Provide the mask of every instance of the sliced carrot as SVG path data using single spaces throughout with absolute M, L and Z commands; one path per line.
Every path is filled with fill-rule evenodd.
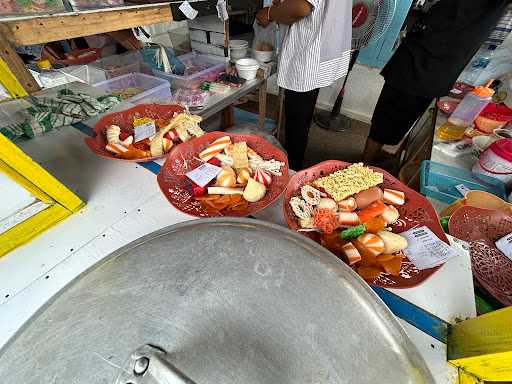
M 378 217 L 372 217 L 365 222 L 363 223 L 367 231 L 373 234 L 377 234 L 379 231 L 383 230 L 386 226 L 386 222 L 382 219 Z
M 364 279 L 367 280 L 371 280 L 376 278 L 380 276 L 380 275 L 383 271 L 380 269 L 375 267 L 361 266 L 357 269 L 358 274 Z
M 382 255 L 377 256 L 377 262 L 381 264 L 381 266 L 383 262 L 386 262 L 391 260 L 395 258 L 395 256 L 394 255 L 384 254 Z
M 390 260 L 386 261 L 379 261 L 382 267 L 384 268 L 385 272 L 390 274 L 394 276 L 398 276 L 401 270 L 402 258 L 401 256 L 392 256 L 394 257 Z

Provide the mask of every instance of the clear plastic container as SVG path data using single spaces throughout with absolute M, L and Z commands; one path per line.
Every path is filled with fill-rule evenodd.
M 169 84 L 166 80 L 140 73 L 132 73 L 94 84 L 93 86 L 100 88 L 111 94 L 118 94 L 127 102 L 139 104 L 149 102 L 168 102 L 171 98 L 171 92 Z M 132 96 L 123 98 L 123 91 L 125 96 L 135 92 L 138 92 Z
M 86 65 L 81 65 L 77 66 L 71 66 L 58 69 L 46 70 L 41 70 L 39 78 L 44 88 L 50 88 L 64 84 L 74 82 L 76 81 L 85 83 L 91 85 L 106 80 L 104 72 Z
M 120 6 L 124 4 L 124 0 L 69 0 L 70 5 L 72 6 L 73 10 L 78 11 L 93 9 L 112 7 Z
M 494 92 L 491 88 L 485 87 L 476 87 L 473 91 L 469 92 L 460 103 L 449 118 L 449 122 L 455 125 L 467 127 L 473 123 L 476 118 L 491 101 L 494 94 Z
M 25 1 L 13 0 L 0 0 L 0 19 L 6 17 L 16 15 L 46 13 L 64 12 L 65 8 L 62 0 L 29 0 Z
M 137 51 L 132 51 L 119 55 L 115 55 L 102 58 L 91 63 L 89 65 L 104 72 L 106 80 L 117 77 L 130 73 L 144 73 L 150 75 L 154 74 L 149 66 L 143 62 L 141 54 Z
M 178 57 L 178 58 L 186 67 L 185 75 L 181 76 L 156 70 L 153 71 L 154 75 L 169 81 L 172 89 L 199 89 L 202 83 L 206 81 L 215 81 L 218 77 L 225 69 L 225 59 L 222 57 L 189 53 Z
M 467 128 L 473 123 L 476 118 L 492 100 L 495 91 L 488 86 L 493 82 L 491 81 L 485 86 L 476 87 L 464 97 L 457 107 L 448 119 L 446 123 L 437 130 L 436 135 L 439 139 L 449 141 L 462 139 L 463 135 Z

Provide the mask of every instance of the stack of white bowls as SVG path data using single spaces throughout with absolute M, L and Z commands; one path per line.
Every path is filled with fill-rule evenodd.
M 248 41 L 242 40 L 230 40 L 229 46 L 230 46 L 231 59 L 233 60 L 237 60 L 246 57 L 249 45 Z
M 239 77 L 240 77 L 246 80 L 252 80 L 256 78 L 256 75 L 259 68 L 259 64 L 257 60 L 249 58 L 243 58 L 236 61 L 236 67 Z

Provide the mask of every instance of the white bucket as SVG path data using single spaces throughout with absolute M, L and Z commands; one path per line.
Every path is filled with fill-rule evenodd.
M 254 58 L 259 62 L 266 63 L 272 61 L 273 57 L 274 51 L 261 51 L 255 50 L 253 53 Z
M 236 61 L 236 68 L 239 76 L 246 80 L 252 80 L 256 78 L 256 75 L 259 68 L 259 64 L 256 60 L 248 58 L 244 58 Z
M 229 44 L 230 47 L 231 59 L 234 60 L 245 58 L 247 55 L 249 44 L 247 41 L 243 40 L 231 40 Z
M 475 172 L 487 175 L 503 181 L 508 186 L 512 185 L 512 159 L 510 150 L 510 146 L 512 143 L 511 139 L 502 139 L 493 143 L 480 155 L 480 159 L 474 165 L 472 170 Z

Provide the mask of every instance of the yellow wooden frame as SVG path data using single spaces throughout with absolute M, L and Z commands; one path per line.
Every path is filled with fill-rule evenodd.
M 14 144 L 0 133 L 0 171 L 5 173 L 9 177 L 29 191 L 33 195 L 41 201 L 49 205 L 49 207 L 10 229 L 0 234 L 0 256 L 27 242 L 35 236 L 82 208 L 85 204 L 76 195 L 22 151 Z
M 471 377 L 488 382 L 501 381 L 512 382 L 512 306 L 452 325 L 448 333 L 448 361 L 457 367 L 465 373 L 465 383 L 472 383 Z
M 4 61 L 0 58 L 0 82 L 12 98 L 18 98 L 27 96 L 28 94 Z

